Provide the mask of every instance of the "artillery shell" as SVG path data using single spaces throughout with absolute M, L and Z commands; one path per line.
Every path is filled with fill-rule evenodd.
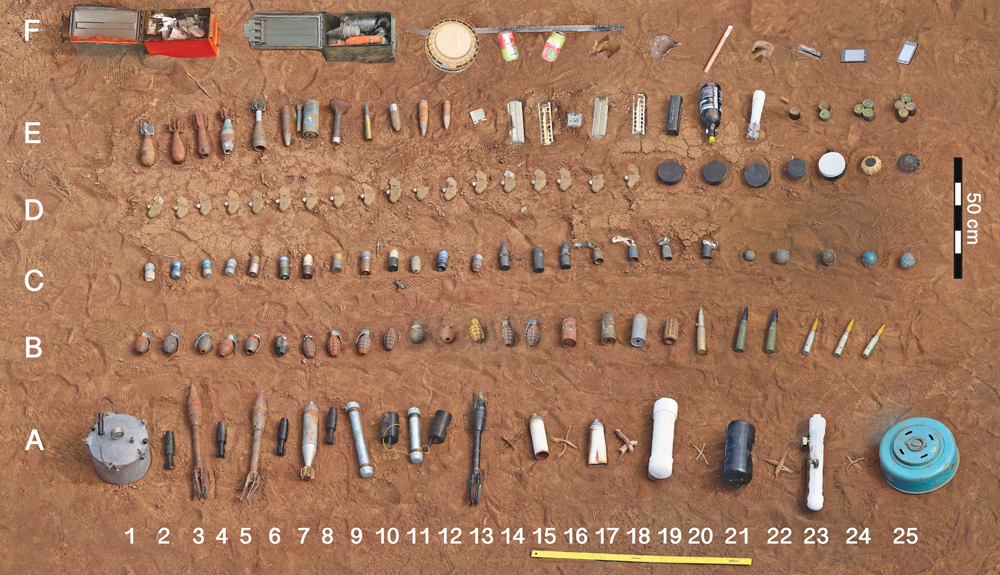
M 602 315 L 601 324 L 601 343 L 606 346 L 616 344 L 617 340 L 615 326 L 615 316 L 610 312 L 606 312 Z
M 437 259 L 436 268 L 438 272 L 442 272 L 446 271 L 448 264 L 449 259 L 449 255 L 447 251 L 443 250 L 437 254 Z
M 568 243 L 564 240 L 560 247 L 560 269 L 571 269 L 571 258 L 570 249 Z
M 426 135 L 427 130 L 428 126 L 428 119 L 429 115 L 428 108 L 428 104 L 426 100 L 420 100 L 418 109 L 419 113 L 419 124 L 420 130 L 422 135 Z
M 451 104 L 449 100 L 445 100 L 443 104 L 442 109 L 442 118 L 443 126 L 446 130 L 450 127 L 451 113 Z
M 219 350 L 219 355 L 222 357 L 226 357 L 232 354 L 235 350 L 237 346 L 236 336 L 232 334 L 228 334 L 226 338 L 220 343 Z
M 290 264 L 288 256 L 281 256 L 279 259 L 279 279 L 284 280 L 290 280 Z
M 536 347 L 540 340 L 540 331 L 537 319 L 530 319 L 526 327 L 525 334 L 526 341 L 529 347 Z
M 501 245 L 499 253 L 499 266 L 500 270 L 505 271 L 510 270 L 510 254 L 509 247 L 507 244 L 505 237 L 501 239 Z
M 668 318 L 665 323 L 663 337 L 665 344 L 670 345 L 674 345 L 678 339 L 679 333 L 679 321 L 675 318 Z
M 235 258 L 231 258 L 227 260 L 226 266 L 224 270 L 224 275 L 227 277 L 233 277 L 235 273 L 237 262 Z
M 421 260 L 419 256 L 413 256 L 410 262 L 410 266 L 411 272 L 415 274 L 419 274 L 421 270 Z
M 604 263 L 603 253 L 601 249 L 595 246 L 593 249 L 593 260 L 595 265 L 600 265 Z
M 398 250 L 394 249 L 390 251 L 388 262 L 388 271 L 393 272 L 398 271 L 399 263 L 399 254 Z
M 638 249 L 636 245 L 630 245 L 628 248 L 628 257 L 629 261 L 633 262 L 637 262 L 639 258 Z
M 544 257 L 542 248 L 540 246 L 536 246 L 533 251 L 532 257 L 533 263 L 533 269 L 534 273 L 542 273 L 544 270 Z
M 282 356 L 286 354 L 289 348 L 286 336 L 283 334 L 279 334 L 276 338 L 274 346 L 275 352 L 278 356 Z
M 292 114 L 291 107 L 287 105 L 282 107 L 280 112 L 281 126 L 283 136 L 283 140 L 286 147 L 290 146 L 292 134 Z
M 398 340 L 397 334 L 394 328 L 389 328 L 391 329 L 387 330 L 383 337 L 383 346 L 386 351 L 391 351 L 397 342 Z
M 643 314 L 639 313 L 633 318 L 631 334 L 631 344 L 635 347 L 643 347 L 646 342 L 646 336 L 648 323 L 648 319 Z
M 456 335 L 454 329 L 447 325 L 443 325 L 439 330 L 439 334 L 442 340 L 446 343 L 451 343 L 455 341 Z
M 210 333 L 204 333 L 195 341 L 196 348 L 199 353 L 203 355 L 208 353 L 212 351 L 213 347 L 212 341 L 212 337 Z
M 330 330 L 329 337 L 327 344 L 327 351 L 331 357 L 337 357 L 341 354 L 343 343 L 339 332 L 335 330 Z
M 576 346 L 577 342 L 577 322 L 575 318 L 571 317 L 565 317 L 562 323 L 561 340 L 563 348 L 572 348 Z
M 152 263 L 146 263 L 144 269 L 144 280 L 147 282 L 151 282 L 155 280 L 155 265 Z
M 469 330 L 470 338 L 475 342 L 480 343 L 485 340 L 485 331 L 479 319 L 475 317 L 471 319 Z
M 302 275 L 303 279 L 313 279 L 313 262 L 314 262 L 312 254 L 307 254 L 303 256 L 302 267 Z
M 175 330 L 171 330 L 168 336 L 164 340 L 162 345 L 164 353 L 169 356 L 176 352 L 178 348 L 179 344 L 179 335 Z
M 358 354 L 363 356 L 367 354 L 371 347 L 370 331 L 366 329 L 362 329 L 358 336 L 356 343 Z
M 409 335 L 411 343 L 416 344 L 420 344 L 424 342 L 425 338 L 425 332 L 420 321 L 414 318 Z
M 202 276 L 207 279 L 212 277 L 212 270 L 211 261 L 208 259 L 204 259 L 201 263 Z
M 306 359 L 314 359 L 316 354 L 316 347 L 315 342 L 313 338 L 310 334 L 304 334 L 303 338 L 302 347 L 303 354 Z
M 444 410 L 437 410 L 429 430 L 428 439 L 428 446 L 443 443 L 447 436 L 448 428 L 452 419 L 452 415 L 448 412 Z
M 150 347 L 151 343 L 150 336 L 144 332 L 139 335 L 135 341 L 134 345 L 134 349 L 137 354 L 140 355 L 147 353 Z
M 251 258 L 247 273 L 249 277 L 258 277 L 260 269 L 260 256 L 254 255 Z
M 397 132 L 399 132 L 401 128 L 401 120 L 399 110 L 397 104 L 393 103 L 389 105 L 389 114 L 391 121 L 392 129 Z
M 170 275 L 171 279 L 178 280 L 181 278 L 182 268 L 182 263 L 179 261 L 173 261 L 171 267 L 171 273 Z
M 506 347 L 512 347 L 515 343 L 515 334 L 513 329 L 510 325 L 509 320 L 505 319 L 502 321 L 501 332 L 501 338 Z
M 369 251 L 363 251 L 361 255 L 360 266 L 360 274 L 364 276 L 371 275 L 371 255 Z
M 337 252 L 334 256 L 331 266 L 331 271 L 334 273 L 341 273 L 343 269 L 343 255 Z
M 248 355 L 252 355 L 256 353 L 259 349 L 260 345 L 260 334 L 254 333 L 244 341 L 244 352 Z
M 478 274 L 481 270 L 483 265 L 483 256 L 480 254 L 474 254 L 471 266 L 471 271 Z

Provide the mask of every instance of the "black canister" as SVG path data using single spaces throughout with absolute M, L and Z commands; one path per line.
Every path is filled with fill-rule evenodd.
M 381 435 L 383 444 L 390 450 L 394 444 L 398 442 L 399 436 L 399 415 L 395 412 L 384 412 L 381 417 Z
M 429 447 L 431 445 L 443 443 L 446 438 L 448 429 L 452 418 L 451 414 L 444 410 L 437 410 L 433 420 L 429 431 L 428 440 Z
M 681 115 L 681 110 L 683 98 L 681 94 L 672 94 L 670 98 L 669 103 L 667 122 L 666 133 L 671 136 L 678 136 L 679 132 L 679 126 Z
M 705 132 L 709 139 L 709 143 L 714 143 L 717 130 L 721 120 L 721 90 L 718 84 L 714 82 L 708 82 L 699 87 L 699 111 L 702 122 L 705 124 Z
M 752 454 L 755 441 L 755 429 L 753 425 L 743 420 L 735 420 L 728 425 L 725 452 L 725 463 L 722 477 L 725 484 L 735 487 L 740 487 L 751 482 L 753 474 Z
M 544 270 L 544 264 L 543 251 L 540 246 L 536 246 L 533 251 L 533 269 L 534 273 L 542 273 Z

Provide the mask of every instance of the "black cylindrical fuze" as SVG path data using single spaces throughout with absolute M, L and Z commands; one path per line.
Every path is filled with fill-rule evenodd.
M 326 423 L 326 435 L 324 440 L 324 444 L 331 445 L 335 443 L 334 433 L 336 429 L 338 413 L 336 407 L 331 407 L 328 413 Z
M 173 431 L 166 431 L 164 439 L 164 452 L 165 458 L 164 469 L 169 470 L 174 469 L 173 456 L 175 453 L 175 440 Z
M 446 438 L 448 429 L 453 415 L 448 412 L 443 410 L 437 410 L 430 428 L 428 441 L 430 445 L 443 443 Z
M 755 429 L 753 425 L 743 420 L 736 420 L 728 424 L 725 453 L 725 463 L 722 478 L 727 485 L 738 487 L 750 483 L 753 475 L 753 465 L 752 456 L 755 439 Z
M 679 126 L 681 115 L 682 102 L 683 100 L 682 95 L 678 94 L 672 94 L 670 98 L 668 112 L 666 133 L 671 136 L 677 136 L 679 133 Z
M 543 252 L 540 247 L 535 247 L 533 251 L 533 269 L 535 273 L 542 273 L 544 270 L 544 263 Z
M 276 455 L 281 456 L 285 456 L 285 445 L 288 435 L 288 422 L 287 418 L 282 418 L 279 423 L 277 441 Z
M 217 425 L 216 436 L 217 451 L 216 458 L 226 458 L 226 453 L 225 448 L 227 441 L 227 429 L 224 421 L 219 421 Z
M 383 442 L 388 448 L 392 448 L 393 445 L 398 442 L 399 434 L 399 415 L 395 412 L 384 412 L 381 417 L 381 437 Z

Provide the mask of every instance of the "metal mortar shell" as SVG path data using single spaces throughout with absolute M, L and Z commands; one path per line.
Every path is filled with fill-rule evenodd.
M 281 256 L 279 259 L 279 279 L 284 280 L 290 279 L 290 267 L 289 258 L 285 256 Z
M 286 147 L 291 145 L 292 131 L 292 108 L 285 104 L 280 111 L 280 117 L 283 140 Z
M 549 454 L 548 440 L 545 431 L 544 422 L 542 418 L 535 413 L 529 420 L 529 433 L 531 438 L 534 455 L 537 460 L 546 460 Z
M 319 130 L 319 103 L 317 100 L 307 99 L 304 104 L 302 114 L 301 128 L 302 136 L 306 138 L 317 138 Z
M 480 254 L 474 254 L 471 266 L 471 271 L 478 274 L 482 270 L 483 262 L 483 256 Z
M 410 265 L 410 269 L 413 274 L 419 274 L 421 270 L 421 258 L 415 255 L 411 258 Z
M 533 261 L 533 269 L 534 273 L 542 273 L 544 270 L 544 258 L 542 249 L 540 246 L 536 246 L 533 251 L 532 257 Z
M 646 342 L 646 336 L 648 323 L 648 319 L 643 314 L 639 313 L 633 319 L 631 333 L 631 344 L 635 347 L 643 347 Z
M 182 268 L 182 263 L 179 261 L 173 261 L 171 267 L 171 271 L 170 275 L 171 279 L 177 280 L 181 278 Z
M 674 345 L 678 339 L 679 333 L 679 321 L 675 318 L 668 318 L 665 323 L 663 337 L 665 345 Z
M 577 322 L 575 318 L 571 317 L 565 317 L 562 323 L 561 338 L 562 347 L 567 348 L 572 348 L 576 346 L 577 342 Z
M 397 104 L 393 103 L 389 105 L 389 114 L 391 122 L 392 129 L 397 132 L 399 132 L 401 128 L 401 120 L 399 110 Z
M 212 268 L 211 261 L 207 258 L 202 260 L 201 264 L 202 276 L 207 279 L 212 277 Z
M 227 277 L 233 277 L 235 273 L 237 262 L 235 258 L 230 258 L 227 262 L 224 271 L 224 275 Z
M 146 263 L 144 269 L 144 280 L 147 282 L 151 282 L 155 280 L 155 265 L 152 263 Z
M 438 272 L 442 272 L 446 271 L 448 264 L 449 259 L 449 255 L 447 251 L 441 250 L 437 255 L 436 264 L 436 268 Z
M 252 255 L 250 260 L 247 275 L 254 278 L 258 277 L 260 269 L 260 256 L 256 255 Z
M 604 431 L 604 426 L 596 419 L 590 426 L 590 444 L 588 458 L 588 465 L 594 466 L 607 464 L 607 450 Z
M 629 261 L 633 262 L 637 262 L 639 259 L 639 254 L 637 246 L 633 245 L 628 247 L 628 257 Z
M 398 250 L 393 249 L 390 252 L 388 260 L 388 271 L 393 272 L 398 271 L 399 265 L 399 255 Z
M 420 425 L 420 419 L 421 411 L 416 407 L 412 407 L 407 411 L 407 415 L 409 431 L 410 459 L 411 463 L 416 464 L 421 463 L 423 458 Z
M 602 317 L 601 322 L 601 343 L 606 346 L 615 344 L 617 341 L 615 330 L 615 316 L 610 312 L 605 312 Z
M 373 474 L 373 468 L 370 461 L 364 438 L 363 428 L 360 417 L 360 408 L 358 402 L 349 402 L 345 408 L 348 413 L 355 442 L 355 446 L 358 458 L 360 474 L 362 478 L 370 478 Z
M 371 275 L 371 261 L 372 257 L 370 252 L 366 250 L 362 252 L 360 259 L 360 274 L 364 276 Z
M 603 253 L 601 249 L 595 246 L 593 249 L 593 261 L 595 265 L 600 265 L 604 263 Z
M 336 253 L 333 258 L 331 265 L 331 271 L 334 273 L 341 273 L 343 269 L 343 257 L 341 253 Z
M 314 260 L 312 254 L 307 254 L 303 256 L 302 265 L 302 279 L 313 279 L 314 265 L 313 267 Z

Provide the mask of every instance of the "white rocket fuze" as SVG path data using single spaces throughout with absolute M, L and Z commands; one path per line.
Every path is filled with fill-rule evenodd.
M 312 466 L 317 450 L 318 426 L 318 408 L 312 401 L 304 408 L 303 421 L 302 450 L 304 465 L 300 471 L 300 477 L 304 480 L 309 480 L 314 478 L 314 469 Z
M 807 505 L 810 510 L 817 511 L 822 508 L 824 501 L 822 489 L 823 477 L 824 442 L 826 426 L 826 421 L 820 414 L 816 414 L 809 419 L 809 437 L 803 441 L 808 445 L 809 451 L 808 467 L 809 471 Z
M 651 480 L 662 480 L 672 476 L 674 431 L 677 414 L 678 404 L 674 399 L 666 398 L 661 398 L 654 403 L 653 412 L 653 433 L 651 445 L 651 454 L 648 469 L 648 474 Z

